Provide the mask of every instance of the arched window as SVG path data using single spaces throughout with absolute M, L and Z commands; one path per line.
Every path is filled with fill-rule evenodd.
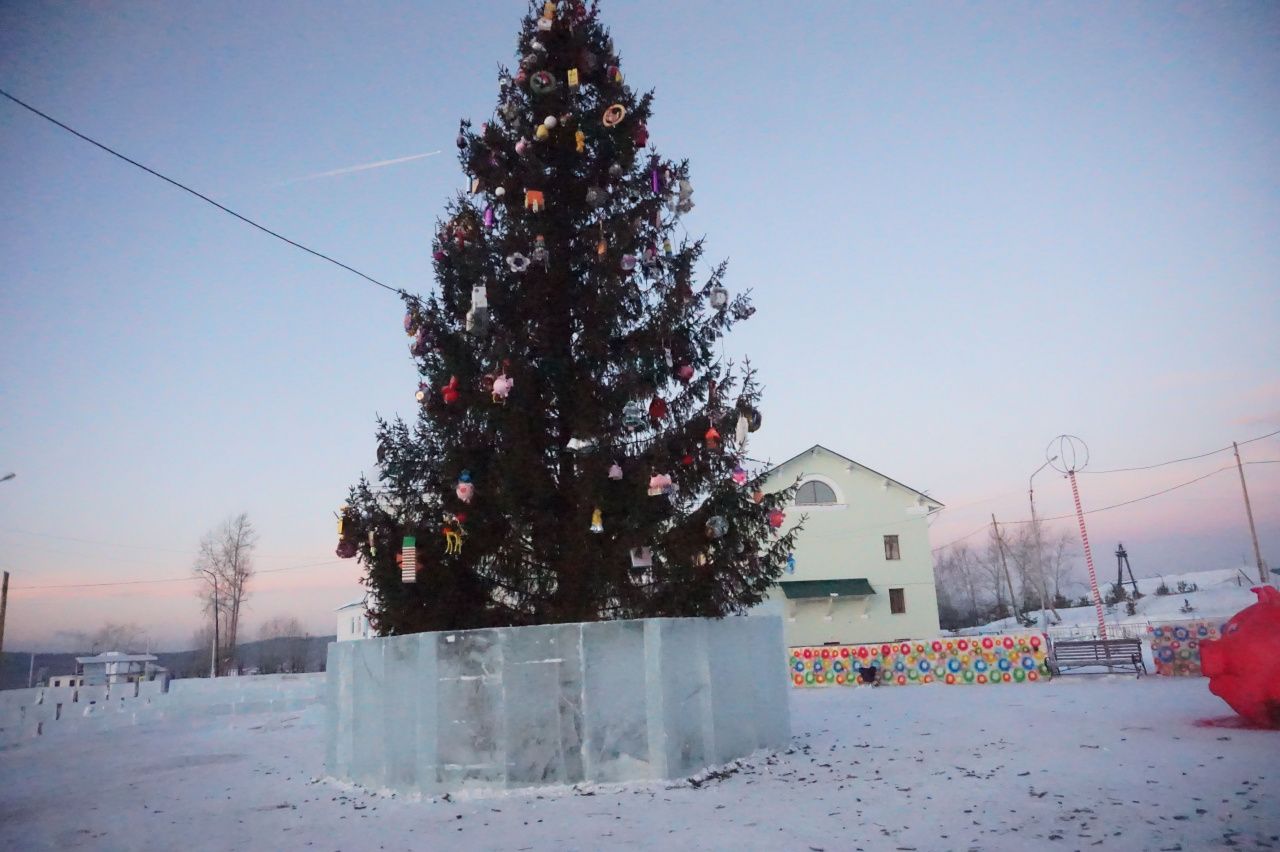
M 832 488 L 827 484 L 817 480 L 811 480 L 802 484 L 796 492 L 795 505 L 831 505 L 837 502 L 836 496 Z

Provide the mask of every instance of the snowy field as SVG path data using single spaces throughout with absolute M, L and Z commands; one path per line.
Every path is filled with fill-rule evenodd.
M 1131 850 L 1280 849 L 1280 733 L 1195 725 L 1196 720 L 1231 715 L 1202 680 L 1079 676 L 1034 686 L 823 689 L 792 692 L 793 747 L 787 754 L 754 757 L 696 784 L 648 783 L 419 801 L 379 796 L 321 780 L 323 709 L 147 725 L 69 739 L 37 740 L 0 752 L 0 850 L 584 850 L 617 849 L 726 850 Z

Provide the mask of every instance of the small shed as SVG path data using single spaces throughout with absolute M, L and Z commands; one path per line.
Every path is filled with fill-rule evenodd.
M 149 654 L 130 654 L 117 651 L 109 651 L 95 656 L 77 657 L 76 661 L 83 674 L 82 685 L 98 685 L 134 682 L 152 680 L 167 673 L 166 669 L 155 664 L 158 658 Z

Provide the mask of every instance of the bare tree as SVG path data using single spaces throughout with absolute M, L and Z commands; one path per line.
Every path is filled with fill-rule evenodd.
M 938 551 L 935 555 L 935 573 L 941 608 L 945 609 L 949 627 L 961 627 L 977 624 L 985 613 L 985 580 L 982 569 L 975 555 L 967 544 L 961 543 Z
M 309 643 L 309 635 L 296 617 L 290 616 L 278 615 L 264 623 L 259 630 L 259 637 L 262 641 L 258 667 L 264 673 L 287 672 L 302 672 L 306 668 Z
M 234 658 L 237 642 L 240 613 L 249 594 L 248 585 L 254 573 L 252 554 L 259 536 L 245 512 L 225 521 L 205 535 L 201 540 L 194 571 L 204 581 L 198 593 L 205 603 L 204 610 L 211 615 L 211 626 L 218 638 L 218 672 L 225 670 L 226 663 Z

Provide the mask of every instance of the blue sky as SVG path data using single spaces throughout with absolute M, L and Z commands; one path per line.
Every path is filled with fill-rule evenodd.
M 697 207 L 685 224 L 708 239 L 709 259 L 730 258 L 730 287 L 754 289 L 759 313 L 728 341 L 727 354 L 750 354 L 766 382 L 765 423 L 752 454 L 779 460 L 819 442 L 939 498 L 951 507 L 934 522 L 935 546 L 971 531 L 989 515 L 1025 518 L 1025 483 L 1054 435 L 1072 431 L 1090 443 L 1096 468 L 1138 466 L 1198 453 L 1280 429 L 1280 10 L 1270 3 L 665 4 L 612 0 L 604 4 L 630 85 L 658 91 L 651 141 L 668 157 L 690 157 Z M 0 485 L 0 565 L 14 574 L 5 647 L 47 646 L 63 631 L 126 619 L 146 625 L 161 646 L 183 645 L 198 622 L 188 583 L 20 592 L 17 587 L 186 576 L 200 534 L 231 513 L 247 510 L 262 531 L 262 569 L 332 561 L 334 512 L 354 478 L 373 465 L 373 414 L 413 414 L 415 376 L 392 295 L 274 240 L 3 102 L 0 106 L 0 341 L 0 467 L 19 476 Z M 399 288 L 430 289 L 430 234 L 446 199 L 464 182 L 451 145 L 461 116 L 483 121 L 496 103 L 496 63 L 510 61 L 523 3 L 7 4 L 0 8 L 0 87 L 256 219 Z M 1250 549 L 1236 474 L 1228 471 L 1174 493 L 1089 519 L 1099 563 L 1123 539 L 1139 575 L 1237 564 Z M 354 561 L 263 575 L 248 624 L 294 613 L 316 632 L 332 630 L 331 609 L 358 594 Z M 1225 454 L 1152 471 L 1081 478 L 1086 506 L 1106 505 L 1167 488 L 1229 463 Z M 1265 556 L 1280 564 L 1280 469 L 1261 463 L 1247 469 Z M 1036 490 L 1048 515 L 1071 511 L 1067 484 L 1041 473 Z M 437 150 L 442 154 L 359 173 L 301 181 L 306 175 Z M 1280 459 L 1280 438 L 1246 445 L 1246 459 Z

